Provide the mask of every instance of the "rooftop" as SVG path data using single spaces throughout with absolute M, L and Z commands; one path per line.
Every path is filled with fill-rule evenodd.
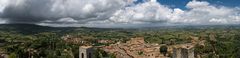
M 80 46 L 80 48 L 92 48 L 94 46 Z

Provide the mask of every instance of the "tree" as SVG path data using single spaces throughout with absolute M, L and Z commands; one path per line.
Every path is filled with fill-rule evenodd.
M 200 58 L 202 58 L 203 50 L 204 50 L 204 46 L 202 46 L 198 44 L 196 44 L 195 47 L 194 51 L 198 56 L 199 54 Z
M 215 37 L 215 34 L 211 33 L 209 36 L 209 41 L 211 45 L 213 50 L 215 50 L 213 52 L 215 56 L 217 56 L 217 52 L 216 54 L 217 50 L 217 49 L 215 45 L 217 44 L 217 41 Z
M 164 45 L 165 46 L 161 46 L 160 49 L 160 53 L 161 53 L 165 54 L 163 55 L 166 56 L 168 49 L 167 51 L 168 47 Z
M 17 55 L 15 53 L 11 53 L 8 58 L 17 58 Z

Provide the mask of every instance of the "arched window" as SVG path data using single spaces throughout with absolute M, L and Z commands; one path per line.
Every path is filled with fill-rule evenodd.
M 92 55 L 90 54 L 92 53 L 88 53 L 88 58 L 91 58 Z
M 81 53 L 81 55 L 82 57 L 80 58 L 84 58 L 84 53 Z

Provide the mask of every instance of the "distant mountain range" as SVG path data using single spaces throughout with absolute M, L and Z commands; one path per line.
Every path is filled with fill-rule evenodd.
M 17 32 L 23 34 L 34 34 L 42 32 L 68 32 L 81 31 L 85 32 L 83 31 L 100 31 L 115 30 L 137 30 L 135 29 L 140 30 L 154 30 L 169 29 L 216 29 L 214 28 L 221 29 L 240 29 L 240 25 L 187 25 L 171 26 L 165 26 L 153 27 L 149 27 L 145 28 L 147 27 L 137 28 L 98 28 L 82 27 L 55 27 L 43 26 L 32 24 L 0 24 L 0 31 L 15 32 Z
M 91 31 L 89 30 L 94 31 L 101 31 L 108 30 L 112 30 L 115 28 L 96 28 L 82 27 L 55 27 L 43 26 L 32 24 L 0 24 L 0 31 L 13 32 L 15 32 L 23 34 L 34 34 L 42 32 L 66 32 L 81 31 Z
M 46 26 L 42 26 L 31 24 L 1 24 L 0 26 L 0 30 L 3 31 L 12 32 L 16 32 L 25 34 L 36 33 L 41 32 L 45 32 L 53 30 L 54 28 Z

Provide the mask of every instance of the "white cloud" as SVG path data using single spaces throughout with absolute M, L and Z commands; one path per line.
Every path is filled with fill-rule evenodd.
M 210 5 L 208 4 L 210 3 L 206 2 L 194 1 L 189 2 L 186 6 L 186 7 L 191 8 L 204 8 Z
M 161 5 L 157 2 L 151 1 L 152 2 L 147 2 L 140 4 L 135 5 L 130 7 L 127 7 L 123 9 L 121 9 L 114 13 L 115 14 L 111 17 L 110 18 L 110 19 L 106 21 L 108 21 L 116 23 L 123 23 L 127 24 L 126 23 L 130 24 L 141 23 L 146 23 L 159 22 L 163 22 L 167 21 L 168 16 L 170 15 L 172 10 L 165 6 Z
M 8 5 L 9 1 L 10 0 L 0 0 L 0 13 L 2 13 L 4 8 Z
M 93 12 L 95 8 L 92 4 L 87 4 L 83 7 L 82 11 L 87 14 L 91 14 L 91 12 Z
M 240 22 L 240 9 L 236 8 L 230 8 L 222 6 L 215 6 L 205 1 L 191 1 L 185 6 L 189 9 L 187 10 L 183 10 L 178 8 L 172 9 L 160 4 L 156 2 L 147 2 L 140 4 L 134 5 L 136 6 L 127 7 L 123 9 L 118 10 L 109 20 L 101 21 L 99 22 L 103 23 L 122 24 L 162 24 L 160 25 L 167 24 L 176 24 L 180 25 L 183 24 L 202 25 L 221 24 L 239 24 Z
M 236 19 L 230 17 L 228 16 L 232 16 L 239 17 L 239 15 L 235 15 L 240 13 L 239 9 L 235 8 L 230 8 L 222 6 L 215 6 L 211 5 L 207 2 L 201 1 L 192 1 L 188 3 L 186 7 L 187 7 L 191 10 L 187 11 L 186 10 L 184 14 L 182 14 L 182 18 L 179 19 L 184 19 L 189 21 L 191 21 L 187 23 L 196 24 L 196 23 L 199 24 L 235 24 L 240 23 L 240 22 L 232 21 Z
M 74 23 L 78 22 L 78 21 L 71 18 L 62 18 L 56 21 L 59 22 L 65 22 L 70 23 Z

